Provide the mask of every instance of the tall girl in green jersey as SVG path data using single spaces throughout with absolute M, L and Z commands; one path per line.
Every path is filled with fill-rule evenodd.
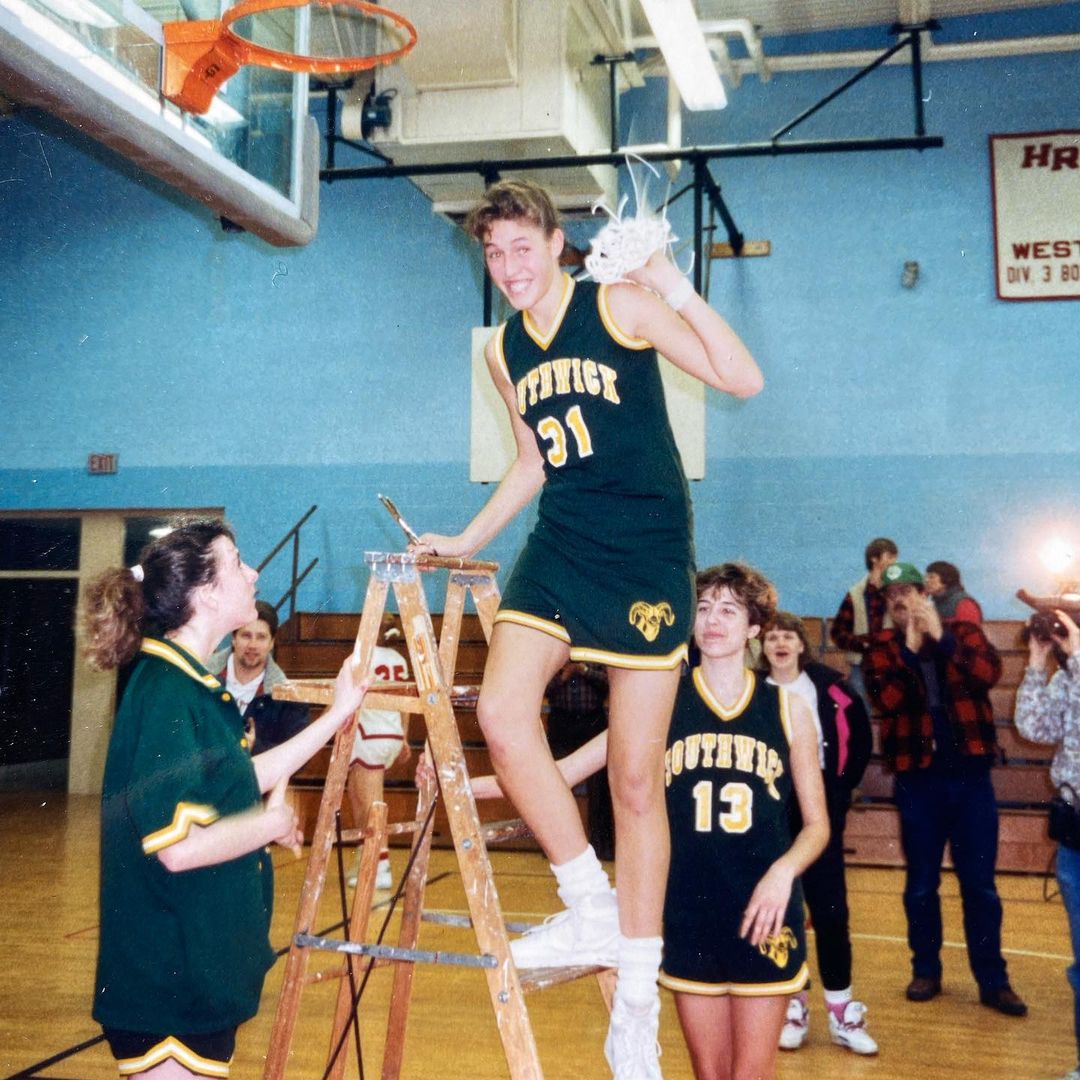
M 107 570 L 91 587 L 85 614 L 88 661 L 99 669 L 110 669 L 137 657 L 115 719 L 103 780 L 101 834 L 100 935 L 93 1014 L 102 1026 L 122 1076 L 172 1080 L 194 1076 L 228 1077 L 238 1024 L 256 1014 L 264 977 L 275 958 L 268 939 L 273 885 L 268 843 L 296 849 L 302 841 L 296 815 L 284 798 L 288 778 L 326 743 L 359 707 L 369 683 L 356 678 L 349 660 L 338 674 L 332 706 L 293 738 L 253 758 L 246 742 L 243 719 L 222 682 L 206 669 L 206 662 L 224 636 L 255 619 L 255 571 L 242 562 L 229 527 L 217 519 L 184 523 L 144 549 L 135 568 Z
M 477 552 L 540 492 L 538 519 L 506 587 L 494 628 L 477 711 L 500 782 L 543 847 L 555 874 L 565 913 L 512 944 L 518 967 L 595 963 L 618 965 L 619 978 L 605 1051 L 616 1078 L 660 1077 L 656 1043 L 663 890 L 669 855 L 663 784 L 664 743 L 692 620 L 693 554 L 688 488 L 666 414 L 656 352 L 715 389 L 746 398 L 762 388 L 762 375 L 744 344 L 661 252 L 616 285 L 575 282 L 559 269 L 564 238 L 553 203 L 542 187 L 508 180 L 493 186 L 468 218 L 467 229 L 482 245 L 489 275 L 517 313 L 493 336 L 485 352 L 490 374 L 508 409 L 517 456 L 491 499 L 458 535 L 423 534 L 412 550 L 465 558 Z M 605 871 L 587 841 L 572 795 L 552 759 L 539 718 L 545 686 L 568 659 L 609 667 L 610 775 L 616 831 L 616 899 Z

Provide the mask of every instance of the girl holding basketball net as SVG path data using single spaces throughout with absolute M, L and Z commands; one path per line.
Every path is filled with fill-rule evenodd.
M 509 411 L 517 457 L 491 498 L 459 535 L 423 534 L 411 550 L 467 558 L 481 549 L 540 491 L 538 521 L 515 565 L 496 618 L 477 711 L 500 783 L 542 846 L 550 862 L 566 910 L 511 944 L 518 967 L 602 964 L 618 967 L 617 989 L 604 1053 L 619 1080 L 660 1077 L 657 1044 L 662 907 L 670 853 L 663 789 L 665 740 L 694 612 L 694 561 L 688 488 L 667 416 L 656 352 L 713 388 L 742 399 L 762 389 L 762 374 L 745 345 L 669 260 L 661 246 L 610 284 L 573 281 L 558 266 L 565 239 L 552 201 L 543 189 L 526 181 L 503 181 L 491 187 L 465 226 L 483 247 L 488 273 L 516 312 L 494 335 L 485 351 L 489 372 Z M 610 680 L 608 760 L 616 829 L 616 894 L 584 833 L 571 791 L 555 766 L 540 721 L 544 687 L 568 659 L 607 665 Z

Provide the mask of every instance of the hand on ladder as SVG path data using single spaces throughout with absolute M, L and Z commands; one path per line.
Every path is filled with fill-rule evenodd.
M 287 795 L 289 776 L 283 774 L 271 791 L 266 802 L 266 812 L 281 812 L 284 826 L 282 832 L 274 838 L 273 842 L 291 851 L 295 858 L 299 858 L 302 853 L 303 834 L 300 828 L 298 816 L 295 810 L 288 802 Z

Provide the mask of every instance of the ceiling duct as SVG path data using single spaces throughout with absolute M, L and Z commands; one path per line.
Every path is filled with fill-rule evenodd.
M 416 25 L 420 43 L 404 61 L 376 73 L 375 93 L 393 93 L 391 125 L 369 137 L 373 145 L 399 165 L 436 164 L 593 153 L 610 146 L 611 107 L 607 67 L 592 63 L 597 54 L 626 51 L 612 7 L 601 0 L 473 0 L 468 21 L 461 18 L 460 9 L 441 0 L 395 0 L 395 9 Z M 599 198 L 613 204 L 617 190 L 616 169 L 608 165 L 539 171 L 530 177 L 549 188 L 563 211 L 588 210 Z M 473 203 L 483 190 L 484 179 L 475 174 L 416 176 L 412 181 L 434 202 L 436 210 L 454 216 Z M 348 138 L 361 139 L 361 102 L 351 99 L 342 106 L 342 133 Z

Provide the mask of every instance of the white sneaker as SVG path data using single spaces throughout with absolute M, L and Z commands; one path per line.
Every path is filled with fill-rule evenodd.
M 872 1055 L 878 1053 L 878 1045 L 866 1030 L 865 1024 L 866 1006 L 858 1001 L 849 1001 L 845 1007 L 842 1020 L 838 1020 L 834 1012 L 829 1008 L 829 1017 L 830 1035 L 833 1042 L 861 1055 Z
M 789 1001 L 785 1022 L 779 1038 L 779 1048 L 785 1050 L 796 1050 L 802 1047 L 808 1036 L 809 1011 L 806 1005 L 799 996 L 792 996 Z
M 584 900 L 576 905 L 552 916 L 511 942 L 511 952 L 517 968 L 559 967 L 581 965 L 617 966 L 619 937 L 618 910 L 614 892 L 608 892 Z
M 661 1051 L 657 1038 L 659 1021 L 660 1003 L 658 998 L 643 1012 L 639 1014 L 630 1009 L 622 1000 L 616 997 L 611 1014 L 609 1027 L 604 1046 L 605 1056 L 616 1080 L 662 1080 L 659 1058 Z
M 393 879 L 390 861 L 388 857 L 384 857 L 379 859 L 375 882 L 375 890 L 390 891 L 393 887 Z

